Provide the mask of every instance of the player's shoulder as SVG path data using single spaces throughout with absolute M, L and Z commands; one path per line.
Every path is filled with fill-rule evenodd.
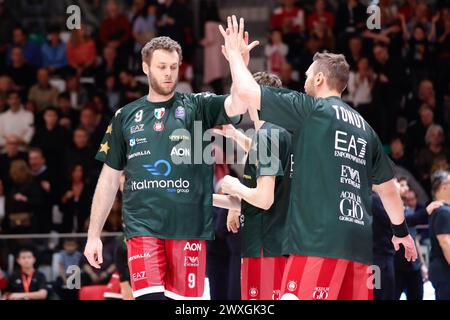
M 446 204 L 444 204 L 444 205 L 438 208 L 433 212 L 432 217 L 434 217 L 436 219 L 445 219 L 450 221 L 450 205 Z
M 145 105 L 146 95 L 142 96 L 142 97 L 130 102 L 116 111 L 114 117 L 122 117 L 122 118 L 128 115 L 133 113 L 137 109 L 141 108 Z
M 206 91 L 207 92 L 191 93 L 178 93 L 180 99 L 191 100 L 197 100 L 206 99 L 211 97 L 215 97 L 218 96 L 214 93 Z

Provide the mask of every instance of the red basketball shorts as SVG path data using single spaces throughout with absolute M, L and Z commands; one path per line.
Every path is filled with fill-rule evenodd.
M 204 240 L 168 240 L 151 237 L 137 237 L 127 240 L 128 258 L 128 263 L 130 271 L 130 277 L 133 294 L 135 298 L 146 294 L 164 292 L 166 297 L 177 300 L 182 299 L 198 299 L 202 297 L 204 293 L 206 262 L 206 244 Z
M 373 290 L 369 284 L 372 273 L 370 267 L 367 265 L 349 260 L 297 255 L 291 255 L 288 259 L 282 282 L 281 295 L 281 300 L 292 300 L 296 299 L 303 300 L 373 300 Z
M 244 258 L 242 259 L 241 270 L 241 296 L 242 300 L 279 300 L 283 274 L 287 261 L 287 257 L 280 256 L 278 257 Z

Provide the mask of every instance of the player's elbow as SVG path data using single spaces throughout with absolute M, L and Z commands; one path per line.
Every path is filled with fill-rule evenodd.
M 273 204 L 274 202 L 274 200 L 273 195 L 271 196 L 266 196 L 261 199 L 261 204 L 260 208 L 264 210 L 269 210 Z
M 379 194 L 381 198 L 394 197 L 399 196 L 399 191 L 396 186 L 394 179 L 392 179 L 388 181 L 378 185 L 373 185 L 372 190 Z
M 245 82 L 247 83 L 242 83 L 242 85 L 236 86 L 235 92 L 239 100 L 241 100 L 244 104 L 248 106 L 252 106 L 255 105 L 255 101 L 258 100 L 259 96 L 259 86 L 255 83 L 257 82 Z

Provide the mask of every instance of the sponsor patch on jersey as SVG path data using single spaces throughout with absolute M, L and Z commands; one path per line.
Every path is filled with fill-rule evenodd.
M 165 114 L 165 108 L 158 108 L 154 110 L 154 114 L 155 118 L 159 120 L 162 119 Z
M 175 117 L 179 119 L 184 119 L 185 117 L 185 111 L 184 107 L 180 106 L 178 106 L 175 111 Z
M 130 147 L 134 147 L 133 146 L 145 143 L 147 143 L 147 138 L 131 138 L 130 140 L 129 138 L 129 143 Z
M 153 126 L 154 131 L 159 132 L 163 131 L 164 129 L 164 124 L 161 122 L 155 122 Z
M 130 134 L 134 134 L 135 133 L 144 131 L 144 124 L 141 124 L 133 126 L 130 128 Z

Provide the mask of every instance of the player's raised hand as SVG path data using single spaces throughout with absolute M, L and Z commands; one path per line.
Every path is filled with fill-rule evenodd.
M 414 261 L 416 260 L 418 255 L 417 252 L 416 248 L 415 243 L 411 235 L 408 235 L 408 236 L 400 238 L 393 236 L 392 241 L 395 250 L 398 251 L 400 248 L 400 244 L 404 246 L 405 250 L 405 257 L 407 261 Z
M 87 243 L 84 252 L 85 257 L 86 257 L 90 265 L 95 268 L 100 269 L 100 264 L 104 263 L 103 262 L 102 251 L 103 247 L 102 242 L 99 238 L 90 238 L 88 237 Z
M 243 58 L 246 65 L 247 66 L 248 66 L 250 59 L 250 51 L 254 48 L 259 45 L 259 41 L 253 41 L 250 45 L 249 42 L 249 35 L 247 31 L 245 31 L 244 36 L 245 48 L 243 48 L 243 52 L 241 52 L 241 54 Z M 226 59 L 227 61 L 228 59 L 228 53 L 227 53 L 225 45 L 222 45 L 222 53 Z
M 226 57 L 233 53 L 240 54 L 244 53 L 247 46 L 245 42 L 244 35 L 244 19 L 240 17 L 239 25 L 235 14 L 231 17 L 227 17 L 227 27 L 226 31 L 220 24 L 219 29 L 225 41 L 224 47 L 227 54 Z

